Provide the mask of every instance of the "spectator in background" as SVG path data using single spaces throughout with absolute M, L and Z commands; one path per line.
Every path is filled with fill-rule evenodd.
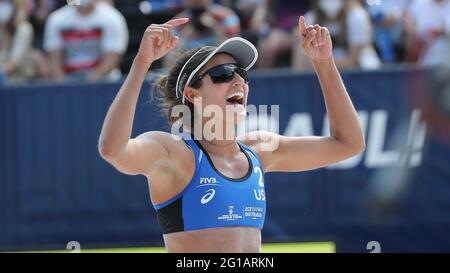
M 93 81 L 102 79 L 115 80 L 121 77 L 119 66 L 122 55 L 126 51 L 128 43 L 128 31 L 125 19 L 114 7 L 101 1 L 95 0 L 81 0 L 81 5 L 77 6 L 71 6 L 67 5 L 57 10 L 50 15 L 45 27 L 44 40 L 44 49 L 49 53 L 52 70 L 52 77 L 56 80 L 64 80 L 68 78 L 73 80 L 84 79 Z
M 0 0 L 0 73 L 2 78 L 6 78 L 11 83 L 25 81 L 34 78 L 36 71 L 33 62 L 32 49 L 33 33 L 33 29 L 30 23 L 22 17 L 18 15 L 24 1 L 4 0 Z
M 304 14 L 308 7 L 308 1 L 288 0 L 264 0 L 265 2 L 256 10 L 251 23 L 252 30 L 259 35 L 258 49 L 260 56 L 257 66 L 260 68 L 271 68 L 277 66 L 277 60 L 280 60 L 280 56 L 290 52 L 292 47 L 291 31 L 297 33 L 296 28 L 298 24 L 298 20 L 299 16 Z M 296 45 L 300 44 L 298 41 Z
M 52 11 L 56 9 L 56 0 L 24 0 L 25 3 L 20 16 L 24 16 L 24 18 L 28 18 L 33 27 L 35 35 L 34 36 L 33 46 L 38 49 L 42 50 L 43 44 L 43 35 L 45 23 L 49 15 Z
M 408 43 L 407 48 L 409 59 L 407 60 L 416 62 L 421 66 L 431 66 L 438 65 L 446 60 L 443 56 L 447 56 L 450 49 L 450 45 L 446 37 L 450 37 L 450 0 L 414 0 L 408 10 L 405 23 L 408 35 Z
M 26 9 L 26 11 L 29 17 L 33 18 L 33 20 L 40 24 L 44 24 L 49 14 L 56 8 L 56 4 L 54 0 L 27 0 Z
M 380 54 L 381 60 L 385 63 L 401 62 L 404 58 L 405 45 L 403 20 L 409 4 L 410 4 L 411 0 L 397 0 L 393 1 L 384 1 L 378 5 L 374 4 L 366 6 L 374 24 L 374 42 Z
M 185 5 L 186 9 L 174 17 L 177 18 L 181 18 L 186 17 L 190 18 L 189 24 L 181 26 L 175 30 L 176 35 L 181 37 L 178 47 L 179 48 L 191 49 L 207 45 L 212 46 L 216 46 L 229 38 L 240 35 L 240 21 L 237 15 L 231 9 L 215 3 L 211 0 L 185 0 Z M 164 58 L 164 66 L 167 67 L 173 64 L 175 58 L 179 53 L 177 49 L 175 49 Z
M 265 4 L 265 0 L 220 0 L 219 3 L 231 9 L 236 13 L 240 20 L 241 33 L 240 36 L 248 40 L 253 44 L 258 44 L 258 33 L 253 30 L 251 23 L 254 16 L 256 10 L 258 10 L 261 6 Z
M 318 24 L 328 28 L 333 42 L 333 53 L 336 63 L 339 68 L 347 69 L 351 68 L 372 69 L 378 68 L 381 64 L 379 57 L 373 46 L 372 31 L 372 24 L 368 13 L 358 0 L 319 0 L 313 2 L 312 9 L 305 15 L 307 24 Z M 305 56 L 302 47 L 295 46 L 294 50 L 294 57 L 293 68 L 301 70 L 306 69 L 312 69 L 312 65 Z M 293 39 L 300 39 L 299 35 L 295 35 Z M 293 42 L 292 45 L 298 45 L 298 42 Z

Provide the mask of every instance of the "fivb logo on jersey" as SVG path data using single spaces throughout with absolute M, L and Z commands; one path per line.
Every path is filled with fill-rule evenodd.
M 201 177 L 199 181 L 199 185 L 196 187 L 209 186 L 217 186 L 219 185 L 219 181 L 214 177 Z
M 200 178 L 200 184 L 214 184 L 218 183 L 215 177 L 211 177 L 207 178 Z

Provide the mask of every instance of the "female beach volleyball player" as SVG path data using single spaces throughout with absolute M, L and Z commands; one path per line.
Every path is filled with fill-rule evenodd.
M 132 126 L 138 95 L 147 72 L 152 62 L 164 56 L 177 45 L 179 38 L 172 35 L 172 29 L 188 22 L 188 18 L 173 19 L 164 24 L 151 24 L 145 32 L 140 47 L 127 78 L 119 91 L 106 116 L 99 141 L 99 151 L 102 157 L 121 172 L 132 175 L 143 174 L 148 178 L 151 200 L 154 206 L 168 252 L 260 252 L 261 234 L 266 212 L 266 200 L 264 190 L 264 172 L 296 172 L 318 168 L 337 162 L 360 153 L 365 147 L 364 135 L 354 108 L 335 65 L 332 53 L 332 44 L 328 30 L 318 25 L 306 27 L 304 17 L 299 18 L 299 30 L 304 38 L 302 45 L 306 54 L 313 63 L 322 87 L 330 124 L 331 137 L 286 137 L 273 133 L 261 131 L 249 133 L 238 140 L 234 129 L 237 122 L 236 116 L 245 116 L 249 89 L 246 71 L 257 61 L 257 51 L 251 43 L 238 37 L 227 40 L 217 47 L 205 47 L 185 53 L 168 73 L 158 84 L 171 125 L 181 120 L 186 129 L 178 135 L 156 131 L 144 133 L 131 139 Z M 220 116 L 224 127 L 221 137 L 212 139 L 204 136 L 211 118 L 203 116 L 192 119 L 184 115 L 177 120 L 171 111 L 180 105 L 197 112 L 212 106 L 224 113 L 229 106 L 235 111 L 232 117 L 215 112 L 215 117 Z M 264 148 L 264 142 L 274 138 L 278 144 L 275 149 Z M 200 136 L 194 134 L 196 123 L 200 126 Z

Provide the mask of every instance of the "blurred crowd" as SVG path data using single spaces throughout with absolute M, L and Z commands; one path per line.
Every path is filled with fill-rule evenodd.
M 0 83 L 17 83 L 35 81 L 76 81 L 117 80 L 126 74 L 139 45 L 144 30 L 150 23 L 162 23 L 173 17 L 190 17 L 190 23 L 173 31 L 181 37 L 181 42 L 177 49 L 163 59 L 155 63 L 154 67 L 167 67 L 176 59 L 180 50 L 207 45 L 216 45 L 229 37 L 242 36 L 256 45 L 260 54 L 256 67 L 260 69 L 289 68 L 296 70 L 308 70 L 312 67 L 302 50 L 298 26 L 299 15 L 305 15 L 307 24 L 319 24 L 328 28 L 332 37 L 336 62 L 341 69 L 354 69 L 371 70 L 397 64 L 409 64 L 424 67 L 438 65 L 450 57 L 450 0 L 325 0 L 309 1 L 287 0 L 138 0 L 124 1 L 102 0 L 0 0 Z

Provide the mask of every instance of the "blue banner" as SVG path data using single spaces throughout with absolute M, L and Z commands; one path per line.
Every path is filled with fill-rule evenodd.
M 449 117 L 438 107 L 433 85 L 425 72 L 396 70 L 379 72 L 349 72 L 342 76 L 358 112 L 365 131 L 367 148 L 364 153 L 341 163 L 322 169 L 300 173 L 280 173 L 268 174 L 266 179 L 267 213 L 262 242 L 315 241 L 335 241 L 338 252 L 369 252 L 378 245 L 382 252 L 450 251 L 450 146 L 448 136 Z M 145 177 L 123 175 L 99 157 L 97 143 L 104 117 L 121 83 L 101 84 L 44 85 L 0 87 L 0 250 L 65 249 L 68 242 L 77 240 L 85 248 L 163 245 L 163 239 L 149 197 L 148 186 Z M 279 71 L 252 73 L 251 78 L 249 103 L 256 105 L 280 105 L 277 117 L 272 115 L 269 107 L 268 116 L 279 133 L 286 135 L 328 135 L 328 123 L 320 85 L 315 75 Z M 170 130 L 152 95 L 152 84 L 148 82 L 143 86 L 136 112 L 133 136 L 148 130 Z

